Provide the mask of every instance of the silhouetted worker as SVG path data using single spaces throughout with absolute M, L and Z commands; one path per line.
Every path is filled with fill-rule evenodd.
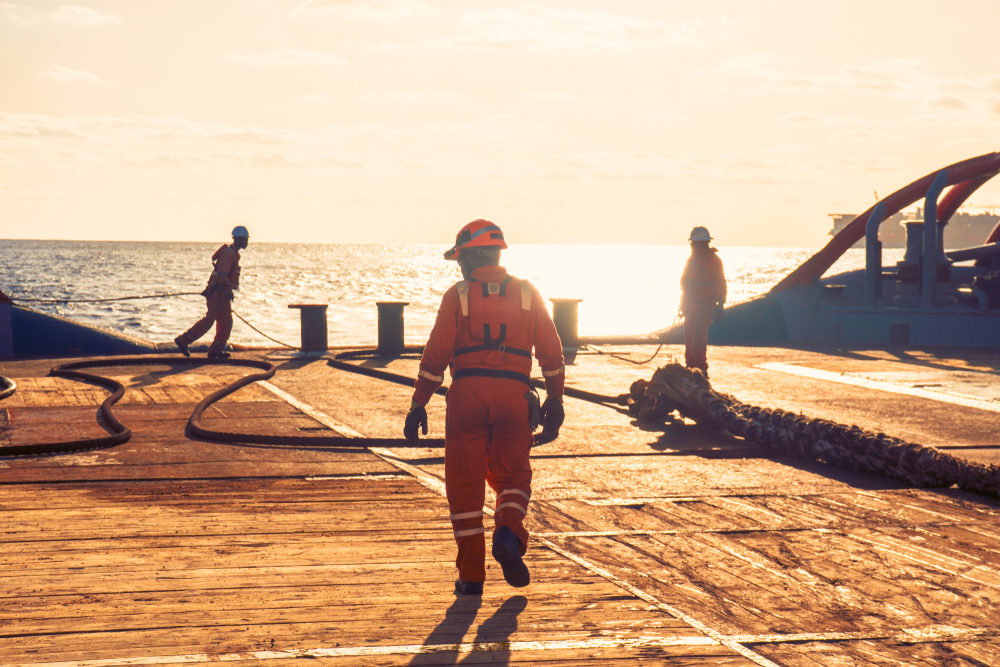
M 446 489 L 457 550 L 456 594 L 481 595 L 486 574 L 484 512 L 486 482 L 496 493 L 492 555 L 500 563 L 506 581 L 517 588 L 530 584 L 530 574 L 522 559 L 530 538 L 523 525 L 531 493 L 530 453 L 535 425 L 543 423 L 542 438 L 555 438 L 564 419 L 563 398 L 565 375 L 561 342 L 539 292 L 528 282 L 508 275 L 499 262 L 501 249 L 507 248 L 501 229 L 487 220 L 475 220 L 459 230 L 454 247 L 445 253 L 445 259 L 456 259 L 465 279 L 446 290 L 423 354 L 404 431 L 406 439 L 417 440 L 419 427 L 427 434 L 427 414 L 424 406 L 442 383 L 445 369 L 450 366 L 453 381 L 446 395 L 445 466 Z M 533 349 L 543 375 L 547 396 L 539 411 L 537 395 L 529 388 Z
M 681 280 L 682 295 L 680 308 L 684 318 L 685 364 L 689 368 L 699 368 L 708 377 L 707 348 L 709 327 L 713 320 L 722 318 L 727 292 L 727 286 L 722 262 L 715 248 L 708 246 L 712 238 L 705 227 L 697 226 L 692 229 L 689 238 L 692 252 L 685 265 Z
M 214 323 L 216 328 L 214 337 L 207 355 L 209 359 L 220 359 L 229 357 L 229 353 L 224 350 L 232 329 L 232 315 L 231 302 L 234 296 L 233 292 L 239 288 L 240 268 L 239 264 L 240 256 L 239 251 L 247 247 L 249 238 L 248 230 L 243 226 L 236 226 L 232 232 L 233 242 L 229 245 L 223 245 L 211 256 L 214 268 L 210 276 L 207 287 L 202 293 L 206 298 L 207 311 L 205 316 L 173 341 L 185 356 L 190 356 L 188 346 L 206 333 Z

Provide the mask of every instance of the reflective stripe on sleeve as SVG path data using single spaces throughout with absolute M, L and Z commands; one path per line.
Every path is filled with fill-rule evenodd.
M 453 514 L 450 515 L 450 520 L 455 521 L 472 518 L 481 517 L 484 515 L 484 511 L 481 510 L 477 511 L 473 511 L 461 513 Z
M 564 373 L 566 367 L 562 366 L 556 370 L 548 371 L 542 369 L 542 373 L 544 377 L 553 377 Z
M 418 376 L 431 381 L 440 383 L 444 380 L 443 376 L 434 375 L 422 369 L 418 372 Z
M 457 538 L 469 536 L 477 534 L 482 534 L 485 532 L 483 527 L 479 527 L 477 528 L 458 531 L 454 531 L 454 536 Z

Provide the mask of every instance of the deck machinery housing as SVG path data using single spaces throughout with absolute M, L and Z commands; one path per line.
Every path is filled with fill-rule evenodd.
M 882 199 L 843 228 L 827 245 L 780 281 L 767 294 L 728 308 L 725 317 L 710 327 L 710 342 L 717 344 L 748 345 L 833 345 L 845 347 L 949 347 L 1000 348 L 1000 223 L 994 228 L 980 246 L 945 252 L 943 248 L 949 219 L 969 196 L 1000 171 L 1000 152 L 992 152 L 957 163 L 923 177 Z M 907 221 L 905 256 L 895 265 L 883 266 L 879 227 L 890 216 L 923 198 L 924 220 Z M 864 237 L 867 261 L 864 269 L 822 277 L 844 252 Z M 682 325 L 656 332 L 664 343 L 683 340 Z

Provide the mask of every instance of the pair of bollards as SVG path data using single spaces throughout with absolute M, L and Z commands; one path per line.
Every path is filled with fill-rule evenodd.
M 377 302 L 378 314 L 378 352 L 387 355 L 403 353 L 404 348 L 404 309 L 408 302 Z M 306 352 L 326 352 L 328 348 L 327 321 L 327 304 L 289 304 L 289 308 L 300 310 L 301 326 L 301 351 Z M 577 347 L 579 343 L 578 328 L 578 305 L 582 299 L 552 299 L 553 307 L 553 318 L 556 328 L 564 347 Z

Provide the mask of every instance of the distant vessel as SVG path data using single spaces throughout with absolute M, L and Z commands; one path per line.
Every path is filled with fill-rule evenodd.
M 996 216 L 956 215 L 957 209 L 980 187 L 1000 172 L 1000 152 L 993 152 L 959 162 L 926 175 L 881 200 L 865 212 L 840 225 L 838 231 L 826 245 L 779 282 L 766 294 L 727 309 L 724 318 L 712 325 L 708 339 L 716 344 L 797 346 L 830 345 L 849 348 L 882 347 L 933 347 L 1000 348 L 1000 228 Z M 846 251 L 861 240 L 865 244 L 866 268 L 824 278 L 824 274 Z M 896 263 L 883 267 L 882 245 L 897 228 L 904 228 L 904 257 Z M 683 340 L 682 326 L 655 332 L 663 343 Z M 923 199 L 921 215 L 897 217 L 898 213 Z M 970 241 L 969 247 L 955 250 L 951 238 Z
M 1000 216 L 991 212 L 972 213 L 958 212 L 947 223 L 947 232 L 944 236 L 945 249 L 962 248 L 980 244 L 991 232 L 1000 220 Z M 906 237 L 905 226 L 907 222 L 922 221 L 925 215 L 922 207 L 910 213 L 897 213 L 887 218 L 880 226 L 879 235 L 883 248 L 906 248 Z M 829 213 L 834 224 L 828 235 L 834 237 L 856 218 L 858 214 Z M 865 244 L 863 239 L 856 242 L 852 247 L 863 248 Z

